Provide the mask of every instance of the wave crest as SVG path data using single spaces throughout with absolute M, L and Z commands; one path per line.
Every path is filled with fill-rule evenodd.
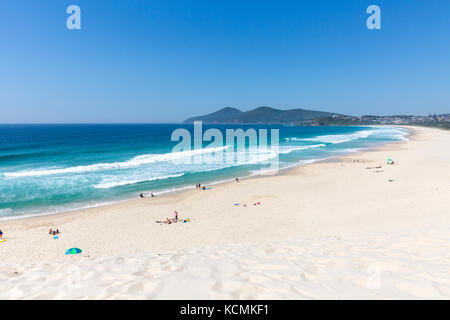
M 10 172 L 4 173 L 4 176 L 9 177 L 30 177 L 52 175 L 60 174 L 81 173 L 106 170 L 125 169 L 149 164 L 157 162 L 170 161 L 175 161 L 181 159 L 190 157 L 201 154 L 208 154 L 225 150 L 229 146 L 223 146 L 223 147 L 199 149 L 161 154 L 150 154 L 137 156 L 130 160 L 121 162 L 107 163 L 101 163 L 89 165 L 64 168 L 40 170 L 35 170 L 15 172 Z
M 131 180 L 117 181 L 105 182 L 95 185 L 94 184 L 94 188 L 101 189 L 107 189 L 116 187 L 120 186 L 129 185 L 145 182 L 153 181 L 158 180 L 162 180 L 184 176 L 184 172 L 180 174 L 176 174 L 157 177 L 144 178 L 140 179 Z

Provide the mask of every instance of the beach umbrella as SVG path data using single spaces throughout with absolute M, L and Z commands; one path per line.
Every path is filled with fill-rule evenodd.
M 65 253 L 66 255 L 71 254 L 78 254 L 82 252 L 82 250 L 78 248 L 70 248 L 72 249 L 68 249 Z
M 394 160 L 391 159 L 387 159 L 387 162 L 392 162 Z

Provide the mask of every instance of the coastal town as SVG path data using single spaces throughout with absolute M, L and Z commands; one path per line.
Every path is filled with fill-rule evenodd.
M 446 128 L 450 129 L 450 114 L 429 114 L 428 116 L 410 115 L 403 115 L 381 116 L 372 115 L 356 116 L 336 115 L 308 120 L 301 123 L 301 125 L 416 125 L 432 127 Z

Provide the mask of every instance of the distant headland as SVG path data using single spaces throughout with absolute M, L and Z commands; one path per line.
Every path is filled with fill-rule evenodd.
M 192 123 L 195 121 L 201 121 L 206 124 L 276 124 L 299 125 L 311 126 L 330 125 L 420 125 L 445 128 L 450 128 L 450 114 L 432 115 L 425 116 L 415 115 L 403 115 L 381 116 L 371 115 L 353 116 L 327 112 L 304 109 L 300 108 L 284 110 L 276 109 L 271 107 L 263 106 L 245 112 L 236 108 L 228 107 L 223 108 L 215 112 L 205 115 L 188 118 L 182 123 Z

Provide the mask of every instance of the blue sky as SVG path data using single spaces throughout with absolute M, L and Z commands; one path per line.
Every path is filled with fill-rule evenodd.
M 354 115 L 371 114 L 421 114 L 450 112 L 450 0 L 369 1 L 360 0 L 330 1 L 320 0 L 300 1 L 229 0 L 225 1 L 78 0 L 44 0 L 40 1 L 2 0 L 0 4 L 0 123 L 57 123 L 177 122 L 191 116 L 208 113 L 227 106 L 246 110 L 262 105 L 284 108 L 302 107 Z M 66 8 L 72 4 L 80 5 L 82 15 L 82 30 L 67 30 L 66 25 Z M 381 7 L 382 30 L 369 30 L 366 26 L 366 9 L 372 3 Z

